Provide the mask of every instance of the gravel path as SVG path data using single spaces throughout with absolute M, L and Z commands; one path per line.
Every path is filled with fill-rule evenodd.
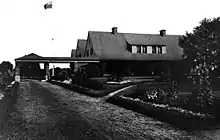
M 160 140 L 168 139 L 172 140 L 181 139 L 205 139 L 175 128 L 167 124 L 145 116 L 122 108 L 105 102 L 102 100 L 85 96 L 71 91 L 66 90 L 58 86 L 49 83 L 37 81 L 25 81 L 20 83 L 17 101 L 14 112 L 10 116 L 7 123 L 8 124 L 4 131 L 4 136 L 11 140 L 28 139 L 33 140 L 63 140 L 67 139 L 74 140 L 104 140 L 106 139 L 121 140 L 125 139 L 130 140 L 162 139 Z

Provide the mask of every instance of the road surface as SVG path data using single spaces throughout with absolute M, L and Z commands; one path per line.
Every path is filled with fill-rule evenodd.
M 89 97 L 75 92 L 66 90 L 58 86 L 46 82 L 42 82 L 34 80 L 27 80 L 22 82 L 21 82 L 18 88 L 18 94 L 14 108 L 14 112 L 12 112 L 5 123 L 4 131 L 0 133 L 5 139 L 16 140 L 22 139 L 51 140 L 125 140 L 134 140 L 166 139 L 170 140 L 183 139 L 205 139 L 204 137 L 180 130 L 171 126 L 170 125 L 148 117 L 120 107 L 107 103 L 103 100 L 99 100 L 96 98 Z

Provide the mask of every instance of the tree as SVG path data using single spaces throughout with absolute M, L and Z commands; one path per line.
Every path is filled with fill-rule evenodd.
M 13 77 L 12 71 L 13 69 L 13 65 L 8 61 L 3 61 L 0 65 L 0 71 L 1 75 L 0 76 L 1 77 L 0 80 L 1 78 L 0 83 L 3 87 L 6 87 L 11 81 L 12 83 Z
M 3 61 L 0 65 L 0 69 L 5 70 L 7 69 L 8 70 L 12 71 L 13 69 L 13 64 L 12 64 L 8 61 Z
M 185 66 L 185 70 L 189 73 L 189 77 L 192 81 L 193 85 L 193 92 L 192 90 L 193 95 L 192 102 L 196 103 L 197 110 L 205 109 L 208 105 L 212 105 L 213 103 L 213 91 L 211 82 L 212 74 L 215 69 L 219 67 L 220 53 L 220 17 L 212 19 L 206 19 L 206 18 L 201 21 L 199 26 L 195 27 L 192 33 L 186 33 L 186 35 L 181 38 L 180 39 L 179 43 L 181 47 L 182 47 L 184 52 L 183 57 L 186 65 Z

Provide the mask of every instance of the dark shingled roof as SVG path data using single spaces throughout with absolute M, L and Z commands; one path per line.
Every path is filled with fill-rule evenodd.
M 35 59 L 39 60 L 43 59 L 43 57 L 38 55 L 34 53 L 30 53 L 32 54 L 29 54 L 19 58 L 14 59 L 17 60 L 19 59 L 20 60 L 37 60 Z
M 107 32 L 89 31 L 89 36 L 93 45 L 94 50 L 96 55 L 101 59 L 109 59 L 130 60 L 177 60 L 181 59 L 182 51 L 182 50 L 179 45 L 179 39 L 180 35 L 169 35 L 161 36 L 158 34 L 140 34 L 124 33 L 120 33 L 112 34 L 111 32 Z M 167 47 L 167 53 L 165 54 L 140 54 L 136 53 L 136 54 L 132 53 L 127 50 L 127 46 L 128 44 L 133 45 L 166 45 Z
M 81 54 L 81 56 L 84 56 L 86 46 L 87 40 L 83 39 L 78 39 L 77 44 L 76 55 Z

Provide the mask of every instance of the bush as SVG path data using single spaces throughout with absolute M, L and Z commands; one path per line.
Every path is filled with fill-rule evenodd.
M 168 104 L 173 105 L 175 100 L 177 99 L 176 83 L 172 82 L 174 83 L 162 84 L 164 83 L 156 83 L 144 84 L 137 86 L 137 88 L 135 92 L 127 96 L 134 98 L 138 98 L 144 101 L 149 102 L 157 103 L 162 104 Z
M 123 81 L 123 77 L 119 75 L 112 75 L 108 77 L 108 81 L 119 82 Z
M 83 86 L 87 86 L 86 87 L 91 89 L 98 90 L 103 89 L 103 84 L 95 80 L 87 79 L 87 81 L 85 85 Z

